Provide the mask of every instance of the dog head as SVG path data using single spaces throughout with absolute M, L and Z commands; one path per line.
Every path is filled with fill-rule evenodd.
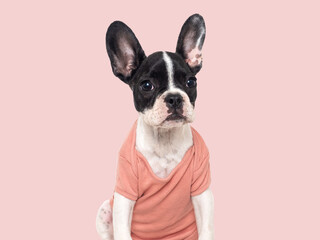
M 122 22 L 118 21 L 113 22 L 108 28 L 106 36 L 106 45 L 112 68 L 114 74 L 124 82 L 129 85 L 133 92 L 135 108 L 139 112 L 146 123 L 152 126 L 166 128 L 177 127 L 194 120 L 194 110 L 197 93 L 197 82 L 196 75 L 202 67 L 202 48 L 206 34 L 204 19 L 198 14 L 194 14 L 188 18 L 182 27 L 178 40 L 175 53 L 169 52 L 155 52 L 147 57 L 135 35 L 129 27 Z

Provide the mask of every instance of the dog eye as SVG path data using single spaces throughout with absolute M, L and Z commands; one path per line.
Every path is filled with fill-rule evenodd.
M 189 88 L 193 88 L 197 86 L 197 81 L 195 80 L 198 80 L 194 77 L 192 77 L 188 79 L 186 83 L 186 86 Z
M 152 91 L 154 88 L 153 84 L 148 80 L 143 81 L 140 85 L 141 89 L 144 91 Z

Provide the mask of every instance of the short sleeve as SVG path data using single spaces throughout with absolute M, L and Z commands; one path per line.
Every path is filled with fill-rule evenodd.
M 210 163 L 209 161 L 210 157 L 209 152 L 207 148 L 203 142 L 202 150 L 198 152 L 201 152 L 197 154 L 196 153 L 196 158 L 194 163 L 194 167 L 192 180 L 191 189 L 191 196 L 195 196 L 200 194 L 206 190 L 210 185 L 211 181 L 210 167 Z
M 118 160 L 117 171 L 116 181 L 115 192 L 116 192 L 131 200 L 136 201 L 138 198 L 138 182 L 137 173 L 134 165 L 126 159 L 120 155 Z

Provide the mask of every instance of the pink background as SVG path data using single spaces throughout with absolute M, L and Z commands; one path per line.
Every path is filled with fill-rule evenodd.
M 115 182 L 115 171 L 118 151 L 137 115 L 134 108 L 130 89 L 113 76 L 106 52 L 104 39 L 107 27 L 113 20 L 122 20 L 132 28 L 147 54 L 160 50 L 174 51 L 178 35 L 183 22 L 192 14 L 198 12 L 204 16 L 207 27 L 207 35 L 203 49 L 204 65 L 198 76 L 197 118 L 193 125 L 202 135 L 211 151 L 212 187 L 215 198 L 215 217 L 216 239 L 223 240 L 320 239 L 319 175 L 320 145 L 319 111 L 320 71 L 319 1 L 247 1 L 127 1 L 32 1 L 1 2 L 1 33 L 0 56 L 1 60 L 0 113 L 0 190 L 1 194 L 0 215 L 0 239 L 31 239 L 35 240 L 72 239 L 99 239 L 95 229 L 95 214 L 102 201 L 111 196 Z

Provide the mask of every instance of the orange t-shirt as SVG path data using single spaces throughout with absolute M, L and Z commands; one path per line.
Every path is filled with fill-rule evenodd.
M 211 180 L 210 176 L 209 153 L 204 141 L 196 130 L 192 128 L 193 144 L 187 151 L 181 161 L 172 171 L 168 177 L 164 178 L 160 178 L 155 175 L 146 159 L 135 147 L 136 132 L 137 120 L 131 130 L 119 153 L 115 191 L 127 198 L 136 201 L 133 211 L 131 230 L 131 235 L 133 240 L 155 239 L 168 240 L 198 240 L 198 235 L 194 211 L 191 197 L 200 194 L 208 188 Z M 113 197 L 110 204 L 113 208 Z

